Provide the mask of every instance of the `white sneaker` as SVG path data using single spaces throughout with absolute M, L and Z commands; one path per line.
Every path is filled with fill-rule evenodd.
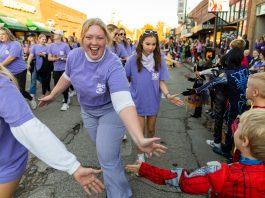
M 123 139 L 123 141 L 126 141 L 127 140 L 127 136 L 128 135 L 124 134 Z
M 206 142 L 209 146 L 214 147 L 222 148 L 221 147 L 221 143 L 216 144 L 216 142 L 215 144 L 213 140 L 206 140 Z
M 145 157 L 144 153 L 140 154 L 137 154 L 137 160 L 141 162 L 145 162 Z
M 69 94 L 70 97 L 72 97 L 76 95 L 76 91 L 74 90 L 75 91 L 70 91 Z
M 60 110 L 63 111 L 67 111 L 69 107 L 70 106 L 66 103 L 63 103 L 63 104 Z
M 29 102 L 30 106 L 33 110 L 37 108 L 37 104 L 35 100 L 33 99 L 30 101 Z
M 35 94 L 30 94 L 31 97 L 35 99 Z

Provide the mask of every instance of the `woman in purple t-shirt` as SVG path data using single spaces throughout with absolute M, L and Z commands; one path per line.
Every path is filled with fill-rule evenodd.
M 138 119 L 136 110 L 129 91 L 129 84 L 126 77 L 125 72 L 118 57 L 107 47 L 111 40 L 105 24 L 99 19 L 89 19 L 83 25 L 81 33 L 81 43 L 82 47 L 74 49 L 68 55 L 65 72 L 54 89 L 52 91 L 50 95 L 41 99 L 40 106 L 50 103 L 72 83 L 77 93 L 77 97 L 80 104 L 84 125 L 86 127 L 91 138 L 96 145 L 99 162 L 103 171 L 103 176 L 108 198 L 127 198 L 133 196 L 128 182 L 126 178 L 120 152 L 120 145 L 125 131 L 124 124 L 133 140 L 142 151 L 151 154 L 152 152 L 157 155 L 165 152 L 165 147 L 154 142 L 160 138 L 144 138 L 142 130 Z
M 126 63 L 125 68 L 127 76 L 131 84 L 130 88 L 133 99 L 135 103 L 139 119 L 141 124 L 142 130 L 147 129 L 147 137 L 152 138 L 155 134 L 155 128 L 156 120 L 159 109 L 160 104 L 161 92 L 165 95 L 169 102 L 176 105 L 183 105 L 182 101 L 174 95 L 171 95 L 169 91 L 165 82 L 167 80 L 169 80 L 169 75 L 167 70 L 167 66 L 163 55 L 162 57 L 161 55 L 158 36 L 156 31 L 150 30 L 146 30 L 140 37 L 138 45 L 136 49 L 136 53 L 130 57 Z M 144 154 L 139 150 L 138 160 L 145 161 Z
M 72 153 L 68 152 L 66 148 L 47 127 L 38 120 L 32 113 L 29 107 L 20 93 L 15 84 L 16 80 L 4 67 L 0 65 L 0 93 L 5 97 L 1 97 L 0 104 L 0 198 L 11 198 L 19 183 L 22 176 L 25 171 L 28 158 L 28 150 L 38 157 L 50 166 L 56 169 L 67 172 L 75 178 L 86 191 L 91 188 L 97 192 L 101 192 L 104 188 L 102 184 L 95 176 L 95 174 L 101 172 L 97 170 L 83 168 Z
M 27 73 L 26 63 L 25 63 L 23 51 L 21 44 L 17 41 L 16 40 L 15 36 L 11 33 L 9 29 L 2 27 L 0 27 L 0 64 L 7 68 L 16 78 L 17 79 L 20 90 L 23 96 L 30 101 L 30 104 L 33 110 L 34 109 L 38 106 L 37 105 L 33 97 L 25 90 Z
M 123 64 L 124 65 L 128 57 L 128 54 L 124 46 L 119 43 L 119 37 L 118 39 L 119 33 L 119 28 L 113 24 L 109 24 L 108 23 L 107 28 L 111 36 L 112 40 L 110 44 L 110 48 L 113 53 L 114 53 L 119 57 Z

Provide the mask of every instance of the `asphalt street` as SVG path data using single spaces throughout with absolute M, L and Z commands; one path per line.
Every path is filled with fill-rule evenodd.
M 166 99 L 162 99 L 160 111 L 158 116 L 157 125 L 156 136 L 161 137 L 161 143 L 168 147 L 168 151 L 160 158 L 154 157 L 147 160 L 152 164 L 166 168 L 174 169 L 174 166 L 183 167 L 189 169 L 195 169 L 206 164 L 206 162 L 216 160 L 224 160 L 214 154 L 205 142 L 206 139 L 211 139 L 212 135 L 209 129 L 210 125 L 205 116 L 198 119 L 190 118 L 190 114 L 193 110 L 188 110 L 186 106 L 182 107 L 173 106 L 166 101 Z M 99 165 L 96 154 L 95 147 L 89 138 L 86 131 L 83 127 L 80 112 L 80 107 L 75 97 L 73 99 L 69 110 L 65 112 L 60 111 L 62 97 L 58 97 L 57 101 L 42 109 L 39 108 L 34 111 L 35 115 L 53 131 L 58 138 L 64 143 L 69 150 L 74 153 L 83 165 L 99 168 Z M 19 198 L 82 198 L 87 196 L 79 185 L 66 173 L 52 169 L 31 154 L 27 171 L 14 197 Z M 132 188 L 134 198 L 160 198 L 193 197 L 206 197 L 204 196 L 193 196 L 175 192 L 175 190 L 165 186 L 161 186 L 153 184 L 145 179 L 128 174 L 128 179 Z M 184 79 L 184 74 L 190 72 L 186 67 L 170 69 L 171 80 L 167 83 L 172 93 L 179 93 L 192 85 Z M 136 148 L 130 139 L 121 145 L 124 164 L 130 164 L 135 162 L 136 156 Z M 105 193 L 98 195 L 93 194 L 91 197 L 105 197 Z

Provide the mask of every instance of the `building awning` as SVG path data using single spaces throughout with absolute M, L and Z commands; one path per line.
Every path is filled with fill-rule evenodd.
M 15 30 L 29 31 L 28 30 L 27 26 L 18 21 L 17 19 L 5 16 L 0 16 L 0 26 L 10 29 Z
M 190 33 L 185 33 L 187 34 L 181 35 L 181 38 L 185 38 L 183 37 L 187 38 L 192 36 L 194 34 Z
M 48 29 L 44 24 L 39 22 L 35 22 L 30 19 L 28 19 L 26 23 L 27 28 L 31 31 L 42 32 L 46 33 L 50 33 L 52 31 Z

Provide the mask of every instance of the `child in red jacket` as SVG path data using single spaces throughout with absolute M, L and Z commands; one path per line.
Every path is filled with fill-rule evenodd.
M 176 168 L 176 170 L 162 169 L 151 165 L 147 163 L 139 163 L 136 165 L 127 165 L 126 169 L 137 173 L 141 176 L 150 180 L 155 183 L 162 185 L 167 185 L 183 192 L 196 195 L 203 194 L 208 194 L 212 197 L 225 198 L 236 197 L 241 198 L 265 198 L 265 126 L 264 122 L 265 118 L 265 109 L 252 109 L 241 115 L 239 125 L 234 137 L 235 146 L 242 152 L 241 158 L 239 162 L 230 164 L 215 162 L 210 162 L 206 166 L 192 172 L 189 172 L 182 168 Z

